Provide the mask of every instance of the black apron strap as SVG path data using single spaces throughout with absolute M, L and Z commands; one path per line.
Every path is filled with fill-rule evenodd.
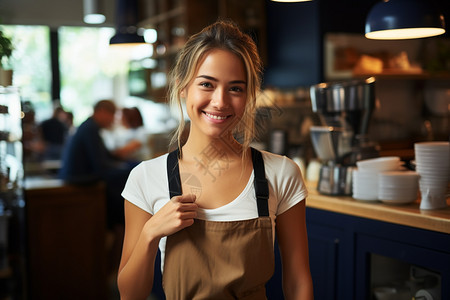
M 176 149 L 168 154 L 167 163 L 167 171 L 169 187 L 170 199 L 175 196 L 178 196 L 182 194 L 181 189 L 181 183 L 179 169 L 178 159 L 179 153 L 178 149 Z
M 254 173 L 254 182 L 255 192 L 257 200 L 257 204 L 258 212 L 259 217 L 269 216 L 269 210 L 268 206 L 269 192 L 268 183 L 265 174 L 264 162 L 262 156 L 261 152 L 251 147 L 253 165 Z

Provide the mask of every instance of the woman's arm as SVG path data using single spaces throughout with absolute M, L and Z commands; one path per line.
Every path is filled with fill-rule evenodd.
M 118 287 L 121 295 L 121 299 L 145 299 L 150 294 L 153 284 L 154 264 L 159 242 L 158 238 L 144 233 L 144 226 L 151 217 L 151 215 L 125 200 L 125 233 L 121 260 L 118 275 Z
M 277 217 L 276 222 L 276 228 L 283 269 L 283 289 L 285 297 L 290 300 L 297 299 L 305 300 L 309 299 L 313 299 L 313 285 L 309 265 L 308 244 L 305 217 L 305 199 Z
M 195 195 L 175 196 L 162 208 L 153 216 L 134 205 L 128 201 L 125 201 L 125 233 L 121 259 L 118 276 L 118 286 L 122 300 L 131 299 L 135 300 L 142 299 L 146 299 L 150 293 L 153 285 L 154 271 L 154 265 L 160 239 L 193 224 L 193 220 L 196 216 L 197 205 L 194 203 L 195 199 Z

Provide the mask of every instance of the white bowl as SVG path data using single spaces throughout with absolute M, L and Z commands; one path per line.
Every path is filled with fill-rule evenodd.
M 388 157 L 382 157 L 357 161 L 356 163 L 359 169 L 366 170 L 371 170 L 379 172 L 394 170 L 397 170 L 400 166 L 401 165 L 400 161 L 400 157 L 392 156 Z

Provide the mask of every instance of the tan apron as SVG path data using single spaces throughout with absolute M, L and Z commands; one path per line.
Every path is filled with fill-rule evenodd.
M 178 299 L 266 299 L 265 284 L 272 276 L 274 269 L 274 257 L 271 221 L 269 217 L 268 202 L 268 186 L 264 170 L 264 163 L 260 152 L 252 148 L 252 154 L 258 210 L 259 218 L 247 220 L 224 222 L 207 221 L 196 219 L 193 225 L 167 237 L 163 275 L 163 286 L 167 300 Z M 169 154 L 167 167 L 169 182 L 170 197 L 181 195 L 181 188 L 178 165 L 178 150 Z

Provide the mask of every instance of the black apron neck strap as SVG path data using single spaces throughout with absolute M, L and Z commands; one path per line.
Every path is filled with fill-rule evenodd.
M 258 212 L 259 217 L 269 216 L 268 202 L 269 196 L 268 182 L 265 176 L 265 172 L 264 163 L 261 152 L 251 147 L 252 160 L 254 172 L 254 185 L 256 197 Z M 177 149 L 168 154 L 167 163 L 167 170 L 169 189 L 170 198 L 181 195 L 182 194 L 178 160 L 179 156 L 179 150 Z
M 167 163 L 167 170 L 169 189 L 170 199 L 175 196 L 179 196 L 182 194 L 181 187 L 181 183 L 179 170 L 179 166 L 178 162 L 179 152 L 178 147 L 177 149 L 173 151 L 168 154 Z
M 265 170 L 264 163 L 261 152 L 251 147 L 252 158 L 254 173 L 254 185 L 257 202 L 258 213 L 259 217 L 269 216 L 269 210 L 268 205 L 269 193 L 268 182 L 265 175 Z

